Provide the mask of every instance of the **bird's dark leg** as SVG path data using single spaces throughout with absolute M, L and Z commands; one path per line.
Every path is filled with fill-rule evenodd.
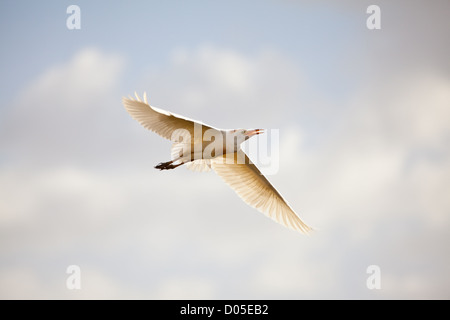
M 173 169 L 179 166 L 185 164 L 182 162 L 180 163 L 175 165 L 172 163 L 176 160 L 172 160 L 167 162 L 162 162 L 155 166 L 156 169 L 162 170 L 166 170 Z

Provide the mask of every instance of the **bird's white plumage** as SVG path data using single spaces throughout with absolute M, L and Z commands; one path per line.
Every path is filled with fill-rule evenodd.
M 233 152 L 210 159 L 196 159 L 192 161 L 184 162 L 185 159 L 178 160 L 187 165 L 188 169 L 196 171 L 208 171 L 212 168 L 246 203 L 281 224 L 291 229 L 307 233 L 312 229 L 302 221 L 278 192 L 238 146 Z M 174 142 L 172 149 L 172 160 L 176 160 L 183 144 L 187 143 L 200 146 L 204 143 L 203 138 L 208 130 L 214 130 L 213 134 L 226 135 L 226 131 L 207 126 L 198 121 L 192 120 L 149 105 L 145 93 L 143 102 L 136 93 L 136 99 L 131 98 L 123 98 L 123 103 L 129 114 L 143 126 L 161 136 Z M 185 132 L 180 143 L 179 135 L 175 134 L 180 129 Z
M 204 124 L 199 121 L 194 120 L 166 111 L 149 105 L 145 93 L 143 101 L 136 93 L 136 99 L 123 97 L 123 103 L 128 113 L 144 127 L 156 133 L 162 137 L 175 142 L 179 141 L 173 137 L 179 137 L 175 134 L 177 130 L 185 130 L 190 135 L 187 137 L 195 142 L 202 139 L 203 134 L 208 130 L 216 130 L 217 132 L 220 130 Z M 201 133 L 196 131 L 200 129 L 203 131 Z
M 236 159 L 235 163 L 229 163 L 229 161 L 224 161 L 223 157 L 217 158 L 212 161 L 212 167 L 217 174 L 239 195 L 244 202 L 258 210 L 277 222 L 291 229 L 307 233 L 312 229 L 302 221 L 279 193 L 259 170 L 241 149 L 232 157 Z
M 186 167 L 190 170 L 200 172 L 206 172 L 211 170 L 211 160 L 207 159 L 199 159 L 194 161 L 186 163 Z

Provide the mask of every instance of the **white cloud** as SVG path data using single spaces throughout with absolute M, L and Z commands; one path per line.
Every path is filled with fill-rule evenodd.
M 16 168 L 12 167 L 0 172 L 3 182 L 0 186 L 0 191 L 4 196 L 0 201 L 0 219 L 2 227 L 8 227 L 31 223 L 37 223 L 44 215 L 57 224 L 61 222 L 61 217 L 68 216 L 77 217 L 71 220 L 72 223 L 82 216 L 83 223 L 95 224 L 112 214 L 117 214 L 117 208 L 123 206 L 123 198 L 117 188 L 111 184 L 107 177 L 72 167 L 58 167 L 50 169 L 46 168 L 39 170 L 22 167 Z M 59 216 L 51 218 L 57 212 Z
M 58 270 L 52 267 L 50 271 L 54 273 L 49 277 L 46 271 L 40 271 L 28 267 L 18 266 L 14 268 L 4 268 L 0 274 L 0 285 L 2 289 L 0 295 L 1 299 L 108 299 L 131 298 L 140 297 L 140 292 L 133 288 L 123 289 L 128 287 L 119 283 L 112 277 L 107 275 L 107 272 L 91 266 L 85 266 L 81 267 L 80 280 L 81 288 L 77 289 L 69 289 L 66 285 L 66 280 L 71 275 L 66 273 L 64 267 Z
M 35 273 L 34 271 L 22 266 L 17 266 L 17 265 L 13 268 L 8 269 L 2 268 L 0 275 L 0 286 L 2 289 L 0 292 L 0 297 L 3 299 L 37 299 L 40 297 L 43 290 L 39 277 Z
M 266 49 L 254 55 L 245 55 L 230 49 L 218 48 L 211 45 L 203 45 L 193 50 L 182 48 L 174 49 L 169 65 L 154 67 L 146 71 L 147 76 L 141 89 L 148 91 L 150 103 L 163 107 L 177 113 L 189 113 L 190 117 L 221 128 L 269 126 L 271 119 L 273 124 L 282 119 L 288 118 L 288 110 L 298 103 L 299 90 L 304 80 L 299 66 L 281 53 L 274 50 Z
M 183 276 L 178 278 L 177 277 L 169 279 L 163 282 L 156 291 L 152 299 L 195 299 L 204 299 L 208 300 L 210 299 L 214 299 L 215 295 L 215 290 L 213 285 L 210 279 L 205 278 L 196 276 L 192 277 L 187 276 Z
M 370 88 L 364 88 L 362 92 L 353 103 L 355 114 L 352 124 L 367 135 L 371 134 L 376 139 L 388 145 L 394 145 L 400 149 L 427 148 L 437 149 L 448 147 L 450 109 L 447 107 L 450 103 L 450 80 L 436 73 L 425 72 L 411 72 L 395 75 L 390 79 L 379 79 L 369 82 Z M 360 122 L 358 126 L 356 120 Z
M 117 124 L 120 113 L 118 107 L 120 100 L 120 95 L 114 93 L 119 81 L 119 77 L 124 65 L 124 61 L 120 56 L 104 53 L 96 49 L 90 48 L 78 51 L 70 61 L 50 68 L 24 88 L 3 119 L 0 129 L 0 142 L 4 150 L 12 160 L 19 162 L 31 160 L 36 163 L 58 163 L 62 161 L 83 161 L 83 158 L 90 158 L 104 148 L 110 146 L 113 138 L 121 136 L 111 129 Z
M 85 108 L 95 108 L 96 106 L 91 104 L 95 99 L 102 98 L 117 86 L 118 80 L 124 65 L 124 61 L 120 56 L 111 54 L 106 54 L 95 48 L 86 48 L 79 51 L 66 63 L 49 68 L 44 74 L 34 81 L 26 88 L 21 96 L 20 103 L 22 109 L 16 111 L 22 115 L 31 111 L 33 115 L 43 110 L 52 112 L 56 112 L 70 108 L 79 111 Z
M 181 168 L 170 172 L 158 172 L 151 167 L 169 157 L 170 144 L 140 128 L 121 108 L 120 95 L 112 93 L 118 86 L 123 59 L 92 49 L 80 51 L 67 63 L 51 69 L 25 89 L 9 119 L 8 132 L 14 135 L 0 140 L 13 158 L 21 161 L 2 164 L 0 192 L 6 196 L 0 199 L 2 239 L 1 253 L 7 263 L 0 267 L 4 288 L 15 288 L 7 297 L 39 297 L 45 277 L 58 278 L 38 271 L 55 259 L 92 266 L 83 268 L 86 279 L 80 297 L 223 298 L 372 297 L 365 286 L 367 263 L 380 263 L 385 279 L 386 289 L 379 295 L 393 297 L 417 297 L 424 290 L 426 297 L 440 295 L 426 280 L 434 281 L 433 272 L 443 272 L 438 266 L 448 265 L 445 247 L 435 239 L 448 240 L 445 234 L 449 224 L 448 179 L 448 81 L 434 74 L 399 75 L 391 82 L 380 82 L 357 93 L 344 111 L 325 97 L 311 107 L 305 102 L 313 100 L 315 93 L 299 94 L 309 88 L 301 67 L 281 53 L 267 50 L 251 55 L 212 46 L 201 46 L 195 50 L 177 49 L 169 61 L 144 80 L 151 102 L 153 97 L 163 108 L 219 126 L 280 127 L 280 172 L 269 178 L 305 220 L 319 229 L 316 235 L 303 237 L 283 228 L 247 206 L 213 173 L 199 174 Z M 297 116 L 311 112 L 308 108 L 318 108 L 324 121 L 308 126 Z M 67 296 L 66 290 L 51 284 L 45 291 L 49 297 Z M 399 257 L 409 260 L 408 277 L 399 277 L 398 268 L 404 264 Z M 418 232 L 424 247 L 407 248 Z M 323 128 L 341 113 L 339 125 Z M 432 266 L 423 272 L 419 265 L 423 258 Z M 27 257 L 36 257 L 39 262 L 31 263 Z M 426 237 L 430 233 L 438 233 L 440 237 Z

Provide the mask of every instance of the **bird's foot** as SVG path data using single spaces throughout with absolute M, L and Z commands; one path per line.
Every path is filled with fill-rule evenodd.
M 156 169 L 162 170 L 166 170 L 173 169 L 183 164 L 184 163 L 180 163 L 175 165 L 172 163 L 175 161 L 171 160 L 173 161 L 163 162 L 162 162 L 155 166 Z

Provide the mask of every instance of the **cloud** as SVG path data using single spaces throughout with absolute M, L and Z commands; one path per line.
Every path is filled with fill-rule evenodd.
M 209 280 L 202 277 L 194 277 L 190 278 L 185 276 L 178 278 L 172 278 L 167 280 L 163 282 L 156 292 L 154 298 L 159 299 L 204 299 L 211 299 L 215 296 L 214 291 L 214 286 Z
M 287 57 L 273 49 L 265 49 L 253 55 L 246 55 L 231 49 L 217 48 L 211 45 L 202 45 L 195 49 L 177 48 L 171 54 L 171 59 L 167 65 L 149 68 L 145 73 L 150 75 L 144 79 L 142 89 L 148 91 L 150 102 L 157 106 L 162 102 L 166 108 L 172 111 L 183 110 L 190 113 L 191 117 L 220 128 L 227 128 L 236 126 L 253 128 L 258 126 L 269 124 L 268 119 L 279 121 L 285 118 L 287 111 L 295 107 L 300 89 L 303 83 L 302 73 L 298 65 L 294 63 Z
M 450 89 L 450 78 L 436 72 L 424 71 L 419 71 L 395 74 L 389 79 L 378 79 L 368 82 L 370 88 L 366 87 L 359 96 L 355 96 L 353 101 L 354 121 L 359 121 L 359 133 L 362 129 L 384 143 L 405 149 L 421 148 L 442 149 L 447 146 L 449 133 L 448 124 L 449 111 L 447 107 L 450 101 L 449 87 Z
M 118 121 L 118 108 L 114 106 L 119 95 L 113 93 L 117 87 L 119 78 L 124 65 L 124 60 L 120 56 L 112 54 L 106 54 L 94 48 L 86 48 L 76 53 L 71 60 L 66 63 L 51 67 L 40 76 L 24 88 L 17 99 L 11 106 L 2 121 L 0 142 L 8 156 L 16 156 L 15 161 L 21 161 L 32 158 L 34 162 L 46 163 L 50 164 L 63 161 L 80 161 L 84 158 L 90 158 L 95 150 L 101 150 L 105 145 L 110 146 L 114 133 L 113 127 Z M 110 139 L 105 139 L 108 132 Z
M 120 207 L 122 198 L 117 189 L 109 183 L 107 177 L 73 167 L 63 167 L 43 168 L 39 170 L 21 167 L 4 168 L 0 173 L 3 182 L 0 188 L 4 196 L 0 202 L 0 209 L 2 213 L 0 219 L 2 227 L 9 227 L 31 223 L 38 224 L 40 219 L 45 218 L 57 225 L 63 222 L 62 216 L 75 216 L 84 223 L 95 224 L 96 220 L 115 212 L 115 208 Z M 61 216 L 53 216 L 59 212 Z M 72 223 L 77 220 L 72 219 Z
M 103 271 L 91 266 L 84 266 L 81 268 L 80 279 L 81 288 L 77 289 L 69 289 L 66 285 L 66 281 L 70 274 L 65 273 L 65 267 L 58 270 L 53 269 L 53 273 L 49 280 L 46 274 L 35 269 L 23 267 L 19 267 L 3 269 L 0 275 L 0 284 L 3 290 L 0 293 L 1 299 L 106 299 L 133 298 L 133 294 L 138 294 L 131 289 L 125 290 L 126 286 L 117 282 L 117 280 L 108 275 Z
M 169 157 L 169 143 L 145 131 L 127 115 L 120 104 L 120 78 L 125 59 L 96 49 L 81 50 L 65 63 L 50 69 L 24 89 L 2 130 L 7 133 L 0 141 L 10 160 L 0 166 L 0 192 L 6 196 L 0 199 L 2 239 L 1 288 L 17 288 L 5 297 L 39 297 L 42 286 L 49 297 L 68 297 L 67 290 L 56 285 L 68 264 L 79 264 L 87 277 L 81 297 L 222 298 L 301 298 L 446 297 L 445 286 L 436 284 L 450 263 L 443 244 L 448 242 L 448 156 L 448 79 L 437 72 L 398 73 L 389 81 L 377 78 L 357 87 L 344 106 L 327 96 L 321 97 L 309 81 L 300 64 L 281 52 L 267 49 L 251 54 L 210 45 L 202 45 L 193 49 L 177 48 L 162 65 L 148 67 L 139 88 L 146 89 L 153 104 L 213 125 L 280 128 L 280 171 L 269 178 L 307 222 L 318 228 L 317 234 L 305 237 L 285 229 L 247 206 L 216 175 L 193 173 L 182 168 L 169 172 L 157 172 L 151 166 Z M 380 264 L 382 275 L 382 292 L 375 293 L 365 287 L 367 265 Z M 311 125 L 302 116 L 317 115 Z M 54 279 L 47 288 L 44 284 L 48 278 Z

